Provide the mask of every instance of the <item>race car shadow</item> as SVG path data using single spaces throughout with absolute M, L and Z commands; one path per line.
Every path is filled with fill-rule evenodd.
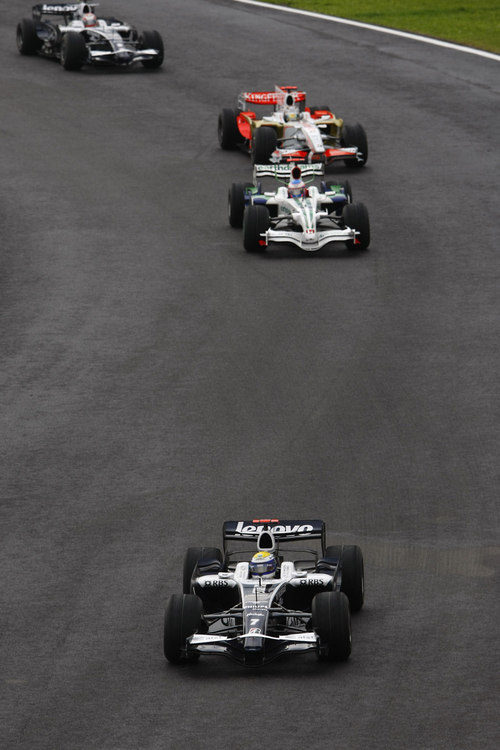
M 194 664 L 189 664 L 173 667 L 167 664 L 164 668 L 167 681 L 171 669 L 181 670 L 183 678 L 210 680 L 218 681 L 227 679 L 232 680 L 266 677 L 282 677 L 302 679 L 314 679 L 319 677 L 323 678 L 328 675 L 339 674 L 349 669 L 349 662 L 328 663 L 318 661 L 314 653 L 299 656 L 292 654 L 282 656 L 270 663 L 259 667 L 245 667 L 223 657 L 206 656 Z
M 80 75 L 93 76 L 102 76 L 125 75 L 148 75 L 161 73 L 162 68 L 154 69 L 147 69 L 139 63 L 136 63 L 129 66 L 88 66 L 84 67 L 79 71 L 76 72 Z
M 289 259 L 290 260 L 307 260 L 310 262 L 316 259 L 356 260 L 366 255 L 367 251 L 350 250 L 340 243 L 331 243 L 317 251 L 311 252 L 307 252 L 300 249 L 293 245 L 278 244 L 269 246 L 264 252 L 260 253 L 255 256 L 264 261 L 279 260 Z

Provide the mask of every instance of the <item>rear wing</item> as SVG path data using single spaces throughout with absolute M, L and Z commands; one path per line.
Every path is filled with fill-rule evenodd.
M 313 176 L 311 177 L 324 176 L 324 164 L 320 163 L 312 164 L 301 164 L 295 163 L 255 165 L 253 172 L 254 181 L 266 176 L 274 177 L 278 179 L 286 179 L 290 178 L 292 170 L 299 165 L 302 177 Z
M 54 2 L 55 3 L 46 2 L 48 3 L 43 3 L 33 6 L 33 17 L 39 17 L 43 15 L 52 15 L 69 16 L 76 13 L 84 3 L 60 3 Z M 83 9 L 83 12 L 92 12 L 93 10 L 98 4 L 97 2 L 89 2 L 84 4 L 88 7 Z
M 284 106 L 287 97 L 292 97 L 294 104 L 306 101 L 306 92 L 296 90 L 296 87 L 288 86 L 278 87 L 277 85 L 274 92 L 241 92 L 238 98 L 238 105 L 240 110 L 245 111 L 247 103 L 262 105 Z
M 323 555 L 326 545 L 326 530 L 325 523 L 320 520 L 282 520 L 274 518 L 272 519 L 259 519 L 236 521 L 226 521 L 223 525 L 223 545 L 225 550 L 227 541 L 247 540 L 257 542 L 260 533 L 265 530 L 272 532 L 278 543 L 284 542 L 301 541 L 307 539 L 317 539 L 321 540 Z

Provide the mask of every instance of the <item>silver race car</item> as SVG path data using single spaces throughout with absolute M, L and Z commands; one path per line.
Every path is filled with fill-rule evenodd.
M 320 520 L 255 519 L 248 521 L 226 521 L 223 526 L 223 548 L 189 548 L 185 557 L 183 575 L 183 594 L 173 594 L 167 602 L 164 621 L 164 655 L 170 663 L 191 662 L 206 654 L 222 654 L 246 666 L 260 666 L 284 654 L 313 651 L 321 661 L 347 661 L 351 652 L 351 613 L 362 609 L 364 597 L 364 573 L 362 552 L 358 546 L 326 546 L 325 524 Z
M 324 167 L 320 164 L 283 165 L 255 165 L 254 170 L 254 184 L 233 183 L 229 191 L 228 200 L 229 223 L 234 227 L 243 227 L 243 243 L 247 252 L 261 252 L 271 243 L 283 243 L 292 244 L 307 252 L 315 252 L 331 242 L 343 242 L 352 250 L 366 250 L 370 242 L 369 214 L 363 203 L 352 203 L 352 192 L 348 182 L 327 183 L 323 181 L 320 186 L 307 186 L 302 178 L 307 177 L 315 178 L 323 175 Z M 263 191 L 260 181 L 262 177 L 273 177 L 282 184 L 274 191 Z
M 88 64 L 127 66 L 140 61 L 144 67 L 151 69 L 158 68 L 162 65 L 164 57 L 164 48 L 162 39 L 158 31 L 145 31 L 141 34 L 133 27 L 113 17 L 98 18 L 94 12 L 98 3 L 93 2 L 63 3 L 40 3 L 32 8 L 32 19 L 22 19 L 18 25 L 16 37 L 19 51 L 22 55 L 38 55 L 58 59 L 65 70 L 78 70 Z

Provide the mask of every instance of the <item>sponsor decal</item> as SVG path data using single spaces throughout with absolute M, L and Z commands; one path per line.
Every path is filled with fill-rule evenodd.
M 248 633 L 251 635 L 260 635 L 262 632 L 261 628 L 255 627 L 253 627 L 249 629 Z
M 324 586 L 325 584 L 323 580 L 324 579 L 316 578 L 310 578 L 306 579 L 302 579 L 299 581 L 299 585 L 302 586 Z
M 271 104 L 275 105 L 284 101 L 286 92 L 281 90 L 277 92 L 245 92 L 243 95 L 244 101 L 257 104 Z M 305 101 L 305 92 L 296 92 L 292 95 L 295 102 Z
M 244 609 L 248 609 L 257 610 L 261 613 L 262 616 L 265 616 L 267 612 L 267 608 L 263 607 L 261 603 L 252 602 L 245 600 L 244 605 Z M 254 613 L 257 614 L 257 612 Z
M 41 8 L 42 12 L 51 13 L 59 13 L 76 12 L 79 6 L 76 4 L 43 4 Z
M 228 581 L 219 579 L 217 580 L 211 580 L 203 581 L 202 584 L 206 587 L 212 587 L 217 588 L 224 587 L 228 587 L 229 585 Z
M 297 525 L 291 526 L 292 525 L 277 524 L 268 529 L 270 531 L 274 534 L 291 534 L 311 532 L 313 531 L 313 526 L 308 524 Z M 256 534 L 261 533 L 264 529 L 264 525 L 261 524 L 257 525 L 246 525 L 241 521 L 237 523 L 235 533 L 242 534 Z

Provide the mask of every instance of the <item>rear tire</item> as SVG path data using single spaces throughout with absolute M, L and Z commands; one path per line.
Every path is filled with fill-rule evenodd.
M 320 640 L 318 651 L 318 659 L 328 661 L 344 661 L 349 658 L 351 651 L 351 631 L 349 602 L 347 596 L 341 592 L 323 592 L 316 595 L 312 602 L 312 625 Z
M 198 596 L 183 594 L 181 595 L 172 595 L 167 602 L 164 618 L 164 636 L 163 640 L 164 656 L 170 663 L 177 664 L 184 662 L 192 662 L 200 658 L 198 653 L 186 654 L 184 650 L 186 645 L 186 639 L 199 630 L 202 625 L 202 603 Z
M 195 547 L 189 547 L 185 554 L 183 566 L 183 594 L 191 594 L 191 581 L 194 571 L 200 560 L 216 559 L 223 563 L 223 556 L 221 550 L 217 548 Z
M 164 46 L 162 38 L 158 31 L 154 30 L 150 31 L 143 31 L 140 40 L 139 49 L 154 49 L 158 50 L 158 56 L 149 60 L 143 60 L 141 61 L 144 68 L 149 69 L 158 69 L 163 64 L 164 58 Z
M 256 130 L 252 142 L 252 164 L 265 164 L 269 163 L 272 154 L 277 146 L 277 135 L 275 129 L 269 126 L 263 126 Z
M 343 215 L 345 226 L 360 232 L 355 241 L 351 240 L 345 243 L 349 250 L 365 250 L 369 247 L 370 241 L 370 229 L 368 212 L 364 204 L 360 203 L 351 203 L 344 206 Z
M 233 183 L 229 191 L 228 198 L 228 214 L 230 226 L 234 228 L 241 228 L 243 225 L 243 219 L 245 208 L 245 195 L 244 186 L 239 183 Z
M 270 219 L 269 212 L 266 206 L 262 205 L 249 205 L 245 211 L 243 223 L 243 236 L 244 247 L 247 252 L 252 253 L 262 252 L 265 248 L 265 243 L 261 235 L 269 229 L 270 223 Z
M 85 42 L 81 34 L 74 32 L 67 32 L 62 39 L 60 62 L 65 70 L 72 71 L 80 70 L 87 59 L 87 50 Z
M 351 125 L 344 124 L 342 128 L 342 133 L 341 142 L 344 147 L 357 147 L 363 157 L 362 161 L 359 161 L 351 159 L 346 159 L 344 163 L 347 166 L 358 168 L 362 167 L 366 164 L 368 157 L 368 146 L 366 133 L 362 125 L 358 123 Z
M 364 599 L 364 569 L 363 556 L 360 547 L 356 545 L 348 545 L 343 547 L 341 558 L 341 569 L 342 573 L 341 584 L 341 591 L 345 593 L 349 600 L 351 612 L 356 612 L 362 609 Z
M 220 112 L 218 120 L 218 139 L 221 148 L 225 150 L 232 150 L 240 143 L 244 140 L 239 131 L 237 123 L 237 112 L 231 109 L 225 108 Z
M 35 55 L 41 47 L 41 41 L 36 32 L 36 23 L 31 19 L 22 19 L 17 26 L 16 33 L 16 41 L 18 49 L 21 55 Z

